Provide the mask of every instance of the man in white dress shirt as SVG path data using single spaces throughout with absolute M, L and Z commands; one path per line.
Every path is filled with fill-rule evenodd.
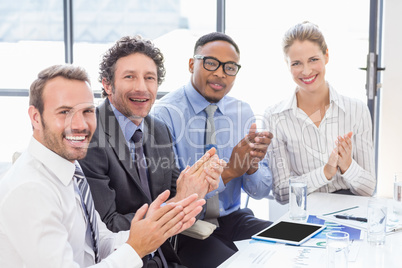
M 78 159 L 85 157 L 90 140 L 96 127 L 95 108 L 87 74 L 82 68 L 69 65 L 56 65 L 43 70 L 30 87 L 30 106 L 28 111 L 33 129 L 33 135 L 27 149 L 0 181 L 0 267 L 86 267 L 94 265 L 98 267 L 139 267 L 143 265 L 141 258 L 155 251 L 166 239 L 191 226 L 205 201 L 199 198 L 195 194 L 178 203 L 162 205 L 169 196 L 169 190 L 162 193 L 150 206 L 144 205 L 136 212 L 129 231 L 114 233 L 108 230 L 95 211 L 95 220 L 97 224 L 97 240 L 92 237 L 92 219 L 87 218 L 84 202 L 77 184 L 77 179 L 73 178 Z M 96 264 L 95 251 L 98 253 L 100 261 Z

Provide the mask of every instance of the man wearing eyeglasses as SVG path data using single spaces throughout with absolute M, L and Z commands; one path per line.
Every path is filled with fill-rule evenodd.
M 200 218 L 217 226 L 214 232 L 207 238 L 203 240 L 181 235 L 178 240 L 178 254 L 185 265 L 189 267 L 216 267 L 237 251 L 234 241 L 246 239 L 250 239 L 252 235 L 269 226 L 272 222 L 256 219 L 249 208 L 240 209 L 240 198 L 242 189 L 249 195 L 256 199 L 267 197 L 271 189 L 272 179 L 265 156 L 269 144 L 273 136 L 268 132 L 257 132 L 254 115 L 251 108 L 248 104 L 227 95 L 233 87 L 237 75 L 241 67 L 239 63 L 240 57 L 239 48 L 232 38 L 222 33 L 215 32 L 203 36 L 196 42 L 193 57 L 189 59 L 190 82 L 177 90 L 166 95 L 154 108 L 153 113 L 167 124 L 173 137 L 176 159 L 181 170 L 192 164 L 210 147 L 216 147 L 218 156 L 228 163 L 221 176 L 219 188 L 206 195 L 207 203 Z

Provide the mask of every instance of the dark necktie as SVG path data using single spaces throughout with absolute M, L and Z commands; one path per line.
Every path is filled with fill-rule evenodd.
M 212 147 L 216 147 L 215 122 L 214 124 L 214 114 L 217 108 L 217 105 L 208 105 L 205 109 L 207 116 L 206 125 L 205 140 L 206 150 L 208 150 Z M 217 194 L 210 198 L 206 202 L 206 211 L 205 215 L 204 220 L 219 226 L 217 218 L 219 217 L 219 195 Z
M 146 166 L 147 164 L 145 158 L 143 147 L 142 138 L 143 134 L 141 130 L 137 129 L 134 134 L 133 133 L 132 139 L 135 145 L 135 161 L 137 169 L 141 184 L 142 189 L 145 193 L 149 199 L 151 201 L 152 201 L 151 194 L 149 186 L 147 173 Z M 160 247 L 157 250 L 159 256 L 164 268 L 168 268 L 168 265 Z
M 141 130 L 137 129 L 132 137 L 133 142 L 134 140 L 135 148 L 135 162 L 138 173 L 140 180 L 142 189 L 145 193 L 149 199 L 151 202 L 152 200 L 149 186 L 147 173 L 146 168 L 147 162 L 146 164 L 144 153 L 142 141 L 142 138 L 143 134 Z
M 93 248 L 95 256 L 95 261 L 97 264 L 100 260 L 98 246 L 99 238 L 99 234 L 96 217 L 95 213 L 95 209 L 93 200 L 88 183 L 80 167 L 76 165 L 74 176 L 76 178 L 82 201 L 87 219 L 89 221 L 93 240 Z

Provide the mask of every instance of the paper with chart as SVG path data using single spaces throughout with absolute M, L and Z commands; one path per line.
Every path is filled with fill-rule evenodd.
M 278 243 L 273 243 L 250 240 L 246 247 L 239 251 L 227 267 L 234 268 L 238 268 L 251 267 L 256 268 L 275 267 L 275 266 L 283 268 L 312 267 L 320 267 L 325 256 L 325 249 L 319 248 L 308 248 L 297 246 L 289 246 Z
M 302 245 L 304 247 L 317 247 L 326 248 L 326 233 L 333 231 L 343 231 L 348 233 L 350 241 L 351 241 L 349 250 L 349 261 L 356 261 L 357 257 L 361 244 L 361 242 L 364 238 L 364 233 L 359 229 L 348 226 L 343 225 L 336 222 L 321 219 L 313 215 L 309 215 L 307 222 L 324 225 L 327 227 L 324 230 L 313 237 Z

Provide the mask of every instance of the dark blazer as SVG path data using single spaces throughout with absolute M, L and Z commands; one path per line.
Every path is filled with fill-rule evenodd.
M 86 158 L 79 161 L 90 186 L 96 209 L 109 229 L 114 232 L 130 229 L 131 221 L 135 213 L 143 204 L 152 202 L 142 190 L 139 177 L 120 126 L 107 99 L 96 109 L 97 115 L 97 128 L 91 141 Z M 176 181 L 179 175 L 179 170 L 176 165 L 171 136 L 167 126 L 161 121 L 151 116 L 147 116 L 144 120 L 144 153 L 148 164 L 149 184 L 153 200 L 166 189 L 171 190 L 171 197 L 176 195 Z M 164 248 L 169 247 L 173 251 L 169 242 L 165 242 L 162 248 L 167 260 L 170 254 Z

